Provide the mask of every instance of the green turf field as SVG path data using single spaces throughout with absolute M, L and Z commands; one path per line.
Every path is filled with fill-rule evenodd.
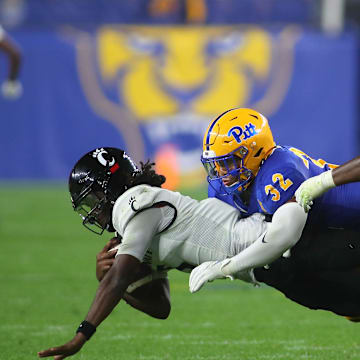
M 117 359 L 138 360 L 176 360 L 285 359 L 322 359 L 327 360 L 360 358 L 359 334 L 360 326 L 330 313 L 308 310 L 287 300 L 279 293 L 267 287 L 255 288 L 239 282 L 217 281 L 195 294 L 188 293 L 187 275 L 172 271 L 170 275 L 172 302 L 171 316 L 166 320 L 155 320 L 120 303 L 111 315 L 99 328 L 92 340 L 73 358 L 95 360 Z M 1 280 L 0 303 L 0 359 L 8 360 L 35 359 L 37 351 L 63 343 L 72 337 L 79 323 L 84 319 L 97 286 L 95 275 L 95 256 L 109 237 L 94 235 L 82 227 L 79 217 L 72 210 L 65 186 L 16 187 L 2 184 L 0 188 L 0 247 Z

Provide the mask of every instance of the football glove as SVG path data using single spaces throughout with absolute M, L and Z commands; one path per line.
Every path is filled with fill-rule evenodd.
M 216 279 L 221 278 L 225 278 L 227 277 L 233 280 L 233 277 L 229 275 L 225 275 L 222 271 L 222 267 L 228 263 L 231 259 L 227 259 L 220 261 L 211 261 L 205 262 L 193 269 L 190 275 L 189 282 L 189 289 L 191 293 L 197 292 L 202 288 L 205 283 L 210 282 Z
M 22 86 L 20 82 L 16 80 L 8 80 L 2 83 L 1 90 L 3 97 L 10 100 L 14 100 L 18 98 L 22 95 Z
M 295 193 L 296 201 L 304 208 L 305 212 L 308 212 L 313 204 L 313 200 L 318 197 L 322 195 L 327 191 L 335 186 L 332 175 L 331 170 L 329 170 L 317 176 L 312 177 L 303 182 L 300 186 Z

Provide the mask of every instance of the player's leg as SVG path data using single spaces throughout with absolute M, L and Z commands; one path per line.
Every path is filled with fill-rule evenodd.
M 261 268 L 253 271 L 257 280 L 277 289 L 290 299 L 311 309 L 319 309 L 328 310 L 340 315 L 356 317 L 360 315 L 360 305 L 358 301 L 360 294 L 360 241 L 358 233 L 350 231 L 326 230 L 322 231 L 307 229 L 298 244 L 292 249 L 290 258 L 281 258 L 271 264 L 269 269 Z
M 356 317 L 360 317 L 360 304 L 358 300 L 360 295 L 360 270 L 356 269 L 347 271 L 327 271 L 310 273 L 306 271 L 300 272 L 295 269 L 287 259 L 281 258 L 271 265 L 269 269 L 255 269 L 254 273 L 257 280 L 279 290 L 289 299 L 299 304 L 314 310 L 324 310 L 331 311 L 341 316 Z
M 337 270 L 341 271 L 350 269 L 360 267 L 360 235 L 359 231 L 334 229 L 322 229 L 306 226 L 300 240 L 295 247 L 291 249 L 292 261 L 296 263 L 296 268 L 305 267 L 307 271 L 318 271 Z

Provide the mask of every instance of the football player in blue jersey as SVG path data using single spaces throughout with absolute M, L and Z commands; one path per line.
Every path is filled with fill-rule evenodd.
M 300 150 L 293 147 L 276 145 L 271 132 L 267 119 L 260 113 L 251 109 L 240 108 L 227 111 L 211 122 L 204 136 L 204 149 L 202 161 L 208 173 L 209 191 L 209 197 L 216 197 L 238 208 L 246 216 L 256 212 L 268 214 L 273 214 L 275 210 L 293 198 L 296 190 L 302 182 L 311 177 L 319 175 L 338 166 L 320 160 L 315 160 Z M 341 187 L 330 190 L 315 203 L 307 222 L 322 224 L 328 227 L 360 229 L 359 215 L 360 211 L 360 184 L 349 184 L 345 187 Z
M 303 230 L 306 222 L 308 228 L 339 228 L 360 231 L 360 183 L 354 183 L 330 189 L 314 202 L 311 212 L 307 215 L 300 205 L 295 202 L 294 194 L 297 188 L 307 179 L 321 174 L 337 167 L 320 159 L 316 160 L 310 157 L 300 150 L 293 147 L 276 145 L 267 118 L 253 109 L 239 108 L 226 111 L 210 123 L 204 137 L 202 161 L 208 174 L 209 190 L 208 197 L 216 197 L 239 209 L 243 216 L 248 216 L 256 212 L 272 215 L 278 208 L 277 216 L 281 216 L 281 221 L 276 221 L 283 224 L 276 230 L 279 236 L 265 237 L 253 244 L 240 254 L 231 259 L 219 263 L 211 262 L 202 264 L 193 270 L 190 280 L 190 290 L 195 293 L 208 281 L 227 276 L 239 271 L 263 266 L 272 262 L 294 245 L 293 240 Z

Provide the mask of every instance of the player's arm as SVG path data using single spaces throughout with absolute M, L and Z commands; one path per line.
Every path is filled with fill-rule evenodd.
M 266 209 L 269 209 L 269 213 L 273 214 L 272 221 L 268 226 L 266 233 L 264 234 L 247 248 L 239 254 L 232 258 L 227 260 L 222 266 L 221 270 L 225 276 L 231 276 L 238 272 L 246 271 L 269 264 L 278 258 L 285 252 L 297 243 L 300 238 L 307 219 L 307 215 L 304 211 L 294 200 L 294 193 L 297 185 L 303 181 L 304 177 L 301 171 L 296 169 L 292 166 L 288 166 L 283 169 L 274 169 L 260 181 L 258 197 Z
M 189 282 L 191 292 L 197 292 L 207 282 L 218 278 L 233 277 L 236 273 L 263 266 L 270 263 L 278 258 L 287 250 L 296 244 L 300 238 L 307 219 L 307 215 L 301 207 L 295 202 L 288 202 L 280 207 L 275 213 L 266 233 L 262 235 L 252 244 L 240 253 L 233 257 L 219 262 L 208 262 L 200 265 L 192 271 Z
M 78 352 L 95 331 L 97 326 L 107 317 L 122 298 L 126 289 L 133 280 L 136 273 L 139 269 L 140 261 L 131 255 L 119 255 L 116 259 L 108 272 L 100 283 L 95 298 L 85 319 L 81 326 L 76 333 L 73 339 L 61 346 L 53 347 L 38 353 L 38 357 L 58 356 L 57 359 L 62 359 L 72 355 Z
M 353 182 L 359 182 L 360 180 L 360 156 L 357 157 L 332 170 L 331 171 L 333 179 L 335 186 L 337 186 Z
M 18 46 L 12 41 L 8 35 L 4 35 L 3 39 L 0 42 L 0 49 L 5 53 L 9 60 L 9 68 L 8 77 L 7 77 L 9 81 L 15 81 L 18 77 L 21 64 L 22 60 L 22 57 L 21 52 Z
M 2 92 L 5 97 L 11 98 L 15 98 L 21 95 L 22 89 L 20 82 L 17 80 L 19 75 L 19 71 L 21 66 L 22 61 L 22 57 L 21 52 L 19 48 L 11 38 L 5 32 L 1 27 L 0 30 L 0 50 L 5 53 L 9 60 L 9 69 L 7 79 L 2 85 Z
M 337 186 L 353 182 L 357 182 L 360 181 L 360 156 L 359 156 L 334 169 L 326 171 L 317 176 L 308 179 L 300 185 L 295 194 L 296 195 L 296 199 L 300 205 L 304 207 L 305 211 L 309 211 L 313 202 L 313 200 L 324 194 L 328 190 Z
M 141 268 L 141 261 L 152 240 L 154 235 L 157 231 L 157 221 L 160 213 L 156 211 L 150 213 L 146 210 L 132 218 L 127 226 L 123 237 L 121 251 L 119 247 L 118 253 L 113 263 L 108 271 L 101 281 L 97 290 L 95 298 L 85 319 L 78 331 L 72 340 L 61 346 L 47 349 L 38 353 L 39 357 L 45 357 L 59 355 L 59 360 L 78 352 L 95 331 L 97 327 L 111 312 L 118 303 L 124 296 L 126 290 L 135 280 Z M 129 253 L 137 254 L 135 256 Z M 124 252 L 119 254 L 120 251 Z
M 169 315 L 171 310 L 170 293 L 169 283 L 165 272 L 155 271 L 149 265 L 142 263 L 137 274 L 136 273 L 134 281 L 124 294 L 123 298 L 125 302 L 134 308 L 147 314 L 155 318 L 162 319 L 166 319 Z M 96 256 L 96 276 L 100 282 L 112 265 L 114 261 L 117 250 L 110 250 L 115 246 L 120 244 L 120 239 L 113 237 Z M 146 214 L 139 214 L 136 220 L 136 226 L 130 223 L 128 231 L 135 237 L 142 238 L 148 236 L 150 230 L 137 225 L 145 219 Z M 139 244 L 140 248 L 140 253 L 135 250 L 134 255 L 141 257 L 142 248 L 142 244 Z M 159 210 L 154 210 L 158 212 Z

